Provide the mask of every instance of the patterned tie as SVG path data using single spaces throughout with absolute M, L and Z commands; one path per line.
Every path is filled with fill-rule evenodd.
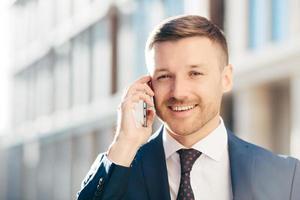
M 202 153 L 194 149 L 181 149 L 177 151 L 179 153 L 181 166 L 181 177 L 179 189 L 177 197 L 177 200 L 193 200 L 195 199 L 194 196 L 191 186 L 190 179 L 190 172 L 194 163 L 196 160 L 201 154 Z

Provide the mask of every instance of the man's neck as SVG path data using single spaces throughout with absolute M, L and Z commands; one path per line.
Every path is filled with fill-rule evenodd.
M 214 118 L 209 121 L 197 131 L 188 135 L 180 135 L 172 133 L 173 132 L 167 129 L 168 134 L 176 140 L 181 144 L 186 147 L 189 148 L 191 147 L 199 141 L 206 137 L 208 135 L 219 126 L 220 122 L 220 118 L 217 114 Z

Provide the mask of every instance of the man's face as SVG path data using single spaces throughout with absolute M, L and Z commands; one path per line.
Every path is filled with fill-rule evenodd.
M 218 120 L 222 95 L 231 89 L 232 81 L 232 76 L 231 65 L 223 66 L 222 57 L 222 51 L 219 45 L 204 37 L 190 37 L 174 41 L 159 42 L 155 44 L 151 53 L 153 66 L 147 66 L 151 69 L 150 73 L 152 77 L 152 86 L 155 94 L 154 98 L 155 100 L 156 112 L 159 118 L 163 121 L 170 132 L 181 136 L 193 134 L 214 120 Z

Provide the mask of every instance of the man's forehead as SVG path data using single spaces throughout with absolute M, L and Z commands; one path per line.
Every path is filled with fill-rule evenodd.
M 159 44 L 163 43 L 167 44 L 164 42 L 157 42 L 159 43 L 153 45 L 153 48 L 152 48 L 146 52 L 146 60 L 147 68 L 150 74 L 153 75 L 154 73 L 166 71 L 170 71 L 170 66 L 167 66 L 169 65 L 163 61 L 167 61 L 163 59 L 158 59 L 155 57 L 161 53 L 156 50 L 158 49 L 160 45 Z M 198 60 L 200 55 L 198 55 L 196 60 L 196 57 L 188 57 L 190 56 L 185 57 L 185 61 L 186 61 L 185 65 L 185 69 L 196 68 L 207 69 L 207 67 L 212 64 L 205 63 L 205 59 Z M 224 58 L 224 53 L 218 44 L 212 42 L 211 44 L 215 47 L 217 47 L 218 48 L 214 49 L 218 51 L 214 51 L 221 57 L 217 60 L 221 61 L 220 65 L 221 64 L 223 67 L 224 63 L 222 62 Z M 168 41 L 172 43 L 174 41 Z M 190 58 L 190 60 L 187 59 Z

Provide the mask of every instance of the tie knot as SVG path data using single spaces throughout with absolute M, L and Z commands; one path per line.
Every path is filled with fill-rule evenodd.
M 182 174 L 186 173 L 190 173 L 191 170 L 193 165 L 196 160 L 201 154 L 201 152 L 197 150 L 193 149 L 181 149 L 177 151 L 179 153 L 181 166 L 181 172 Z

